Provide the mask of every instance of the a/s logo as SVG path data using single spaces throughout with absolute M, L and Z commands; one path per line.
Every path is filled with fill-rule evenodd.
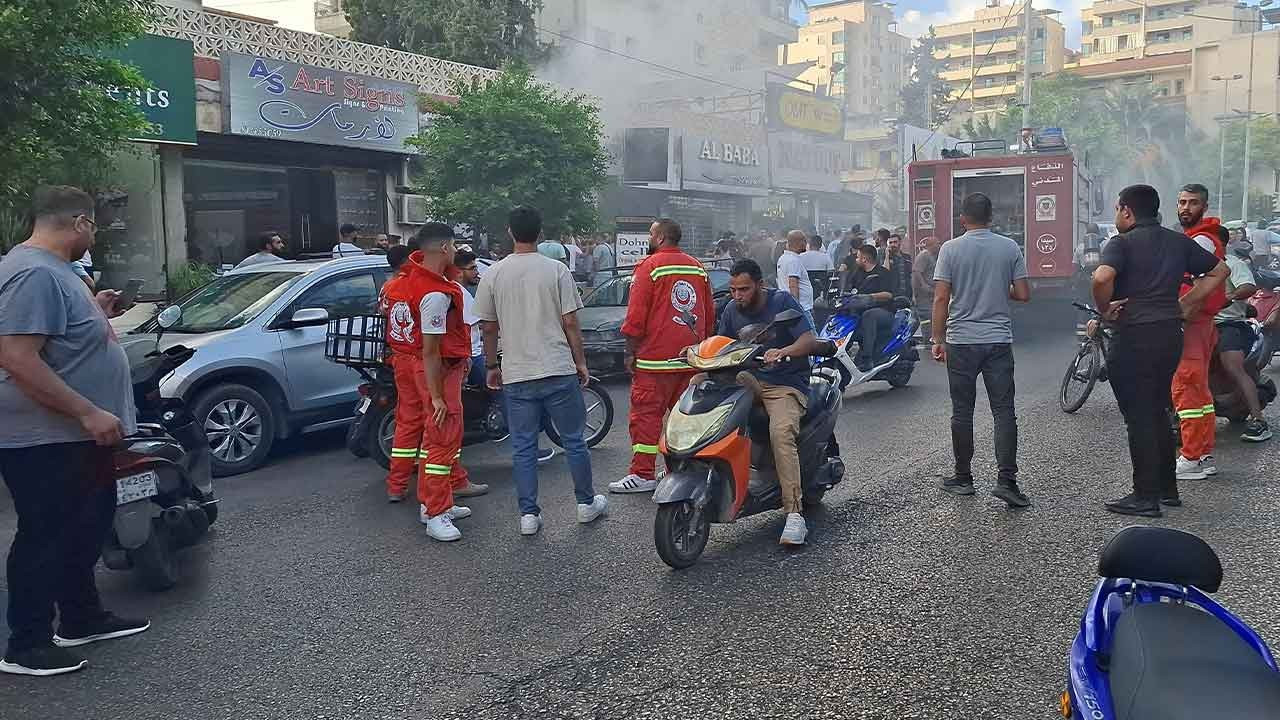
M 267 91 L 275 95 L 283 95 L 286 90 L 280 70 L 283 70 L 283 65 L 273 70 L 269 70 L 264 59 L 259 57 L 255 59 L 248 73 L 248 78 L 258 80 L 254 87 L 260 87 L 265 84 Z

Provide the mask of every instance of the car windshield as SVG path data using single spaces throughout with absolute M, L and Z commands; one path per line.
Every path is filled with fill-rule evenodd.
M 224 276 L 199 289 L 179 303 L 183 312 L 182 321 L 169 332 L 201 333 L 237 328 L 252 320 L 273 302 L 304 274 L 296 272 L 257 272 Z
M 619 307 L 627 305 L 632 280 L 632 276 L 619 276 L 608 280 L 591 291 L 584 299 L 584 307 Z M 730 274 L 728 270 L 710 269 L 707 274 L 714 294 L 727 291 L 730 279 Z

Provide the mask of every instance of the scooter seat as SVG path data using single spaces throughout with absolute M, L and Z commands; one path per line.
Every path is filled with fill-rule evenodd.
M 1214 616 L 1190 606 L 1170 603 L 1146 603 L 1135 605 L 1121 614 L 1113 637 L 1110 666 L 1110 686 L 1117 720 L 1200 720 L 1211 717 L 1229 717 L 1235 720 L 1273 720 L 1280 705 L 1280 674 L 1266 665 L 1261 656 L 1228 626 Z

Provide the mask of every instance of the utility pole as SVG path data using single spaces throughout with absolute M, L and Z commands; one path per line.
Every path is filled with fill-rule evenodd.
M 1251 123 L 1253 118 L 1252 103 L 1252 95 L 1255 39 L 1258 26 L 1262 24 L 1263 18 L 1262 8 L 1270 6 L 1274 0 L 1263 0 L 1255 7 L 1256 19 L 1251 21 L 1249 63 L 1246 98 L 1243 170 L 1242 201 L 1241 221 L 1247 226 L 1250 182 Z
M 1032 24 L 1032 0 L 1026 0 L 1024 8 L 1025 24 L 1024 73 L 1023 71 L 1024 96 L 1022 110 L 1022 125 L 1024 132 L 1030 128 L 1030 118 L 1032 97 L 1031 80 L 1031 66 L 1033 31 Z
M 1212 76 L 1211 80 L 1224 82 L 1224 111 L 1220 121 L 1220 149 L 1217 208 L 1220 213 L 1224 210 L 1223 198 L 1224 186 L 1225 139 L 1229 110 L 1229 85 L 1232 80 L 1238 80 L 1244 78 L 1239 73 L 1229 76 Z

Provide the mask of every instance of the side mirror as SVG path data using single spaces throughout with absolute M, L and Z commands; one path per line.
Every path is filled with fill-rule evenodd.
M 326 309 L 320 308 L 305 308 L 295 311 L 287 325 L 290 328 L 297 328 L 319 326 L 328 324 L 329 319 L 329 315 Z
M 181 321 L 183 313 L 181 307 L 177 305 L 170 305 L 158 314 L 156 318 L 157 326 L 164 330 L 167 330 L 175 326 Z

